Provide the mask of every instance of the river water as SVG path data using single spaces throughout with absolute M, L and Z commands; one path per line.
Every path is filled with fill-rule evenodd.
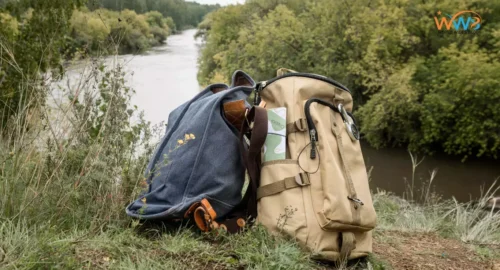
M 197 60 L 201 42 L 193 38 L 196 30 L 189 30 L 177 35 L 169 36 L 167 45 L 158 47 L 143 55 L 126 55 L 113 59 L 125 63 L 125 69 L 129 74 L 127 78 L 128 84 L 137 91 L 132 99 L 132 103 L 145 112 L 145 120 L 150 120 L 154 124 L 167 120 L 169 113 L 175 108 L 191 98 L 201 90 L 197 80 Z M 466 201 L 472 198 L 477 198 L 480 194 L 481 186 L 488 188 L 500 175 L 500 161 L 488 160 L 470 160 L 464 163 L 458 159 L 443 155 L 438 155 L 431 157 L 425 157 L 424 161 L 417 167 L 415 177 L 415 187 L 414 192 L 420 194 L 418 190 L 421 186 L 426 184 L 430 178 L 430 171 L 437 169 L 437 173 L 433 181 L 432 190 L 445 198 L 455 197 L 460 201 Z M 403 149 L 385 149 L 375 150 L 366 143 L 362 143 L 363 154 L 368 168 L 372 168 L 370 186 L 374 189 L 379 188 L 402 196 L 406 190 L 407 184 L 411 182 L 412 174 L 412 163 L 409 153 Z M 77 78 L 81 73 L 82 66 L 75 66 L 69 69 L 67 78 Z

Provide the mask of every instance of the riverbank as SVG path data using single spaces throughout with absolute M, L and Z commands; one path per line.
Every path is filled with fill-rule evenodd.
M 240 235 L 204 235 L 185 227 L 149 228 L 142 226 L 125 215 L 124 207 L 137 197 L 143 186 L 143 171 L 158 141 L 165 129 L 163 125 L 155 126 L 156 120 L 166 120 L 170 111 L 197 93 L 196 62 L 198 47 L 190 36 L 185 34 L 170 38 L 168 45 L 159 47 L 147 55 L 124 56 L 108 70 L 101 69 L 100 58 L 90 68 L 89 74 L 84 76 L 77 71 L 73 75 L 78 79 L 78 83 L 61 93 L 65 105 L 60 107 L 62 119 L 69 125 L 68 129 L 57 128 L 61 120 L 50 121 L 51 111 L 31 96 L 25 103 L 37 105 L 18 114 L 0 129 L 0 269 L 118 269 L 309 269 L 334 269 L 339 267 L 315 263 L 291 241 L 270 236 L 260 227 L 253 228 Z M 450 200 L 442 200 L 432 192 L 413 191 L 423 198 L 422 204 L 416 204 L 376 189 L 377 185 L 372 185 L 379 223 L 374 232 L 374 255 L 366 262 L 360 262 L 358 269 L 493 269 L 498 263 L 500 235 L 500 219 L 498 214 L 486 212 L 473 203 L 460 204 Z M 386 181 L 402 181 L 396 177 L 386 177 Z M 139 109 L 147 109 L 147 114 L 140 115 Z M 134 73 L 130 80 L 125 78 L 130 71 Z M 408 163 L 408 176 L 413 171 Z
M 270 236 L 261 226 L 254 227 L 239 235 L 225 235 L 203 234 L 185 227 L 146 228 L 134 223 L 118 227 L 95 227 L 91 229 L 71 230 L 67 232 L 59 232 L 53 227 L 42 226 L 36 230 L 28 229 L 22 222 L 18 223 L 2 220 L 0 224 L 0 233 L 3 237 L 0 241 L 0 267 L 7 269 L 59 268 L 66 269 L 78 268 L 91 269 L 270 269 L 346 269 L 338 266 L 317 263 L 313 261 L 291 241 Z M 382 191 L 374 195 L 375 206 L 379 217 L 379 225 L 374 232 L 373 256 L 350 265 L 347 269 L 456 269 L 498 270 L 500 266 L 500 216 L 476 212 L 465 205 L 453 205 L 448 202 L 431 206 L 417 206 Z M 447 218 L 440 215 L 441 211 L 451 211 Z M 477 215 L 484 215 L 483 219 L 473 223 Z

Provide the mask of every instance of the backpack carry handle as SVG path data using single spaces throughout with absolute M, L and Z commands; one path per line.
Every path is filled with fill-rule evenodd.
M 277 70 L 277 75 L 278 77 L 288 73 L 298 73 L 297 71 L 285 68 L 281 68 Z
M 232 76 L 231 88 L 233 88 L 239 86 L 245 86 L 252 87 L 255 85 L 255 81 L 251 78 L 252 77 L 243 71 L 239 70 L 238 70 L 234 72 Z
M 238 70 L 233 73 L 231 80 L 231 84 L 229 87 L 226 85 L 218 85 L 214 86 L 211 90 L 213 94 L 217 94 L 218 93 L 235 87 L 242 86 L 252 87 L 256 84 L 252 77 L 243 71 L 239 70 Z

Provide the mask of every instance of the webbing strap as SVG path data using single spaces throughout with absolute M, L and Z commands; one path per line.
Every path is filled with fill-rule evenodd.
M 349 195 L 348 195 L 347 199 L 351 200 L 351 211 L 353 220 L 353 224 L 359 225 L 361 220 L 360 213 L 358 210 L 359 204 L 356 192 L 351 175 L 351 173 L 346 161 L 342 139 L 341 135 L 340 133 L 336 135 L 339 153 L 342 161 L 342 165 L 345 173 L 346 181 L 346 187 L 348 191 Z
M 355 248 L 356 245 L 354 233 L 350 232 L 342 232 L 342 241 L 341 248 L 340 252 L 341 260 L 345 260 L 344 261 L 348 259 L 351 253 Z
M 289 189 L 310 185 L 310 181 L 308 175 L 304 173 L 301 173 L 294 177 L 290 177 L 280 181 L 257 188 L 257 200 L 261 199 L 261 198 L 277 194 Z
M 308 130 L 307 122 L 305 118 L 301 118 L 294 122 L 286 124 L 286 131 L 287 135 L 292 133 L 299 132 L 304 132 Z

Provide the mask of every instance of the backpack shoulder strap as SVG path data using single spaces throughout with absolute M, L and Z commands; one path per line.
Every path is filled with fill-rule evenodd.
M 257 217 L 257 191 L 260 181 L 261 159 L 261 150 L 265 142 L 268 130 L 268 121 L 267 112 L 265 108 L 258 106 L 254 106 L 248 113 L 240 134 L 240 140 L 241 150 L 243 157 L 244 164 L 249 174 L 250 180 L 245 196 L 248 200 L 247 206 L 248 216 L 253 219 Z M 249 136 L 249 143 L 247 147 L 244 137 L 245 135 Z

